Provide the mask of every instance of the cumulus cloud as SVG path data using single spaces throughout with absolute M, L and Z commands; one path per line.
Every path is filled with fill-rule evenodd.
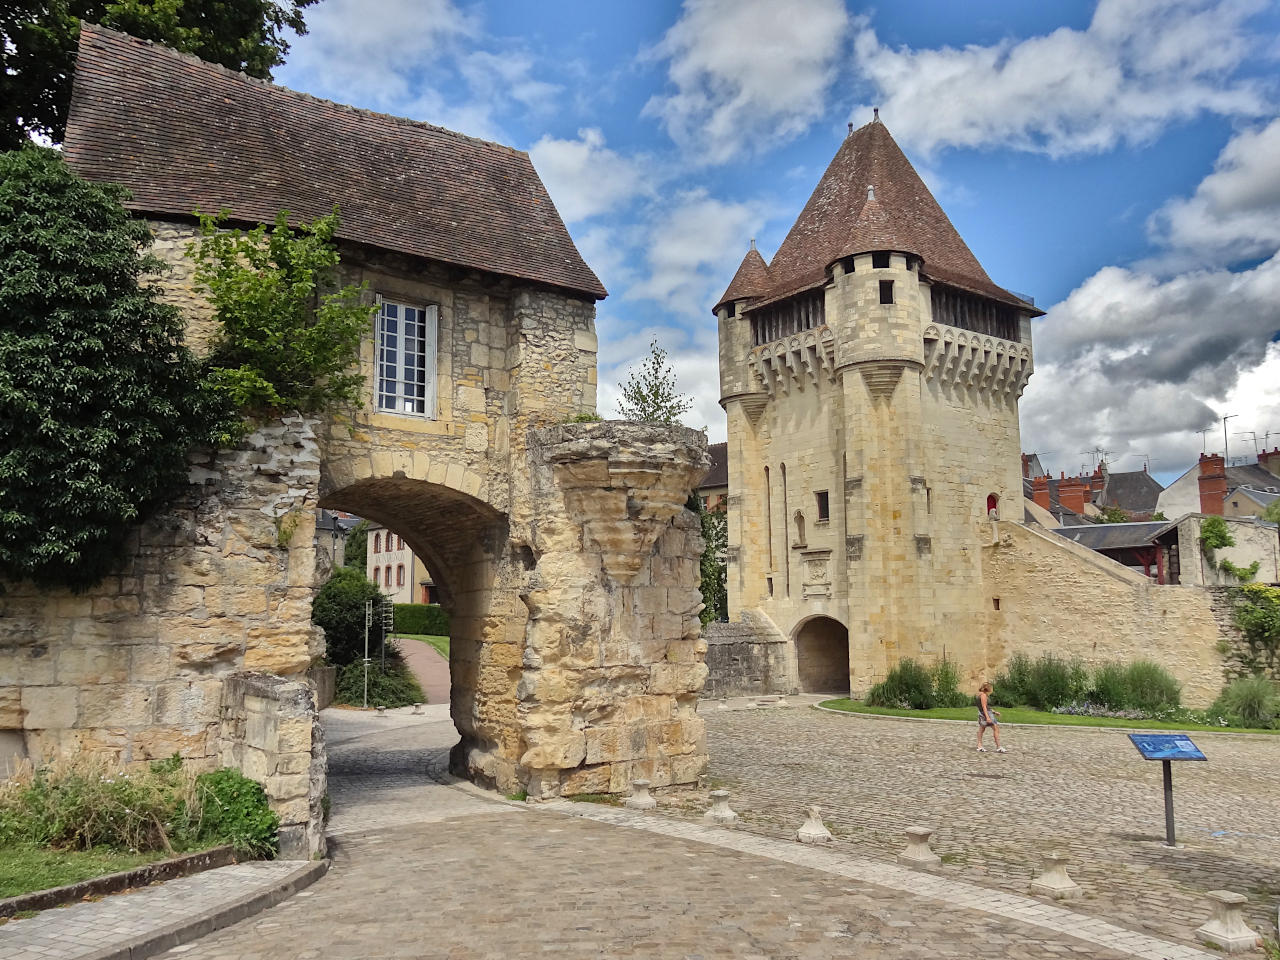
M 786 4 L 768 0 L 686 0 L 681 16 L 649 55 L 667 61 L 670 90 L 649 100 L 644 113 L 657 118 L 673 140 L 695 160 L 720 164 L 745 151 L 756 150 L 802 133 L 824 110 L 826 93 L 834 78 L 850 20 L 842 0 L 792 0 Z
M 577 139 L 567 140 L 545 135 L 530 148 L 530 157 L 564 220 L 570 223 L 617 210 L 639 195 L 653 193 L 653 175 L 647 170 L 644 158 L 624 157 L 606 146 L 604 134 L 597 128 L 579 129 Z
M 877 104 L 899 140 L 926 154 L 944 147 L 1011 148 L 1057 156 L 1106 151 L 1118 145 L 1148 143 L 1170 124 L 1205 114 L 1254 118 L 1266 110 L 1266 100 L 1258 82 L 1234 75 L 1257 41 L 1250 37 L 1246 23 L 1266 5 L 1262 0 L 1101 0 L 1086 30 L 1060 28 L 1046 35 L 991 44 L 921 50 L 884 45 L 866 18 L 858 20 L 854 39 L 855 67 L 874 90 Z M 869 115 L 871 104 L 854 107 L 852 117 L 860 122 Z

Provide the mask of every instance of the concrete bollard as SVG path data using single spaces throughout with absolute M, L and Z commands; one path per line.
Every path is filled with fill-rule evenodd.
M 386 706 L 376 706 L 376 715 L 379 717 L 386 717 Z
M 822 822 L 819 806 L 811 804 L 807 809 L 807 817 L 804 823 L 797 832 L 797 838 L 801 843 L 813 844 L 829 842 L 834 838 Z
M 638 810 L 650 810 L 656 808 L 658 802 L 649 794 L 650 781 L 646 779 L 636 779 L 631 782 L 632 794 L 623 802 L 626 808 Z
M 1213 906 L 1213 917 L 1194 932 L 1201 942 L 1215 944 L 1229 954 L 1255 950 L 1260 944 L 1260 936 L 1247 926 L 1242 915 L 1243 905 L 1249 901 L 1244 895 L 1224 890 L 1214 890 L 1206 894 Z
M 1032 893 L 1050 897 L 1054 899 L 1069 899 L 1081 896 L 1082 890 L 1068 875 L 1066 869 L 1068 858 L 1058 853 L 1046 854 L 1043 873 L 1031 881 L 1030 888 Z
M 723 696 L 719 700 L 717 704 L 717 710 L 729 710 L 727 699 L 727 697 Z
M 910 827 L 904 831 L 907 841 L 907 846 L 897 857 L 898 862 L 907 865 L 922 867 L 934 867 L 940 865 L 942 859 L 931 851 L 929 841 L 934 829 L 923 827 Z
M 725 826 L 735 824 L 738 819 L 737 814 L 731 810 L 728 804 L 729 790 L 713 790 L 710 794 L 712 806 L 703 816 L 704 822 Z
M 423 713 L 424 703 L 414 703 L 412 713 L 415 715 L 422 715 Z

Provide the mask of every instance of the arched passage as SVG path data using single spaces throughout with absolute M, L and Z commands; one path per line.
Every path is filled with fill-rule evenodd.
M 850 675 L 848 629 L 837 620 L 823 616 L 816 616 L 805 621 L 798 627 L 795 634 L 798 680 L 801 691 L 809 693 L 830 693 L 848 695 L 850 690 Z
M 323 495 L 320 506 L 346 511 L 384 525 L 397 534 L 427 564 L 440 591 L 440 603 L 450 615 L 450 712 L 461 739 L 453 754 L 453 768 L 495 782 L 508 779 L 492 768 L 495 756 L 516 754 L 516 744 L 501 744 L 516 734 L 510 723 L 502 721 L 515 713 L 520 672 L 520 649 L 527 615 L 514 578 L 523 558 L 510 555 L 506 516 L 475 497 L 441 484 L 395 476 L 361 480 Z

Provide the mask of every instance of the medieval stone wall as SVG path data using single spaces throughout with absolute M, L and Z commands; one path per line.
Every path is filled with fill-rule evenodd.
M 1212 558 L 1206 556 L 1199 538 L 1203 514 L 1194 514 L 1186 517 L 1178 525 L 1179 580 L 1184 585 L 1217 586 L 1233 586 L 1238 582 L 1234 576 L 1220 569 L 1220 562 L 1225 560 L 1245 569 L 1255 562 L 1260 565 L 1254 580 L 1265 583 L 1280 583 L 1280 537 L 1274 524 L 1268 524 L 1256 518 L 1227 518 L 1225 522 L 1235 545 L 1214 550 Z

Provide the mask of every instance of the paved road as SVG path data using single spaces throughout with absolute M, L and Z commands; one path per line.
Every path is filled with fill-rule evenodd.
M 442 708 L 430 708 L 424 717 L 327 711 L 336 843 L 334 868 L 311 888 L 273 911 L 165 955 L 210 960 L 418 957 L 456 960 L 545 956 L 568 958 L 888 958 L 980 957 L 1205 958 L 1204 953 L 1135 936 L 1042 902 L 910 871 L 846 845 L 837 852 L 683 821 L 586 804 L 528 809 L 440 782 L 445 752 L 455 737 Z M 816 731 L 845 736 L 850 731 L 801 710 L 719 715 L 711 721 L 717 747 L 735 730 L 759 736 L 774 726 L 800 736 Z M 760 766 L 771 775 L 778 761 L 765 758 Z M 732 759 L 720 775 L 736 777 Z
M 420 640 L 399 637 L 395 642 L 402 653 L 408 666 L 420 683 L 430 704 L 448 704 L 450 697 L 450 676 L 448 660 L 443 657 L 430 645 Z

